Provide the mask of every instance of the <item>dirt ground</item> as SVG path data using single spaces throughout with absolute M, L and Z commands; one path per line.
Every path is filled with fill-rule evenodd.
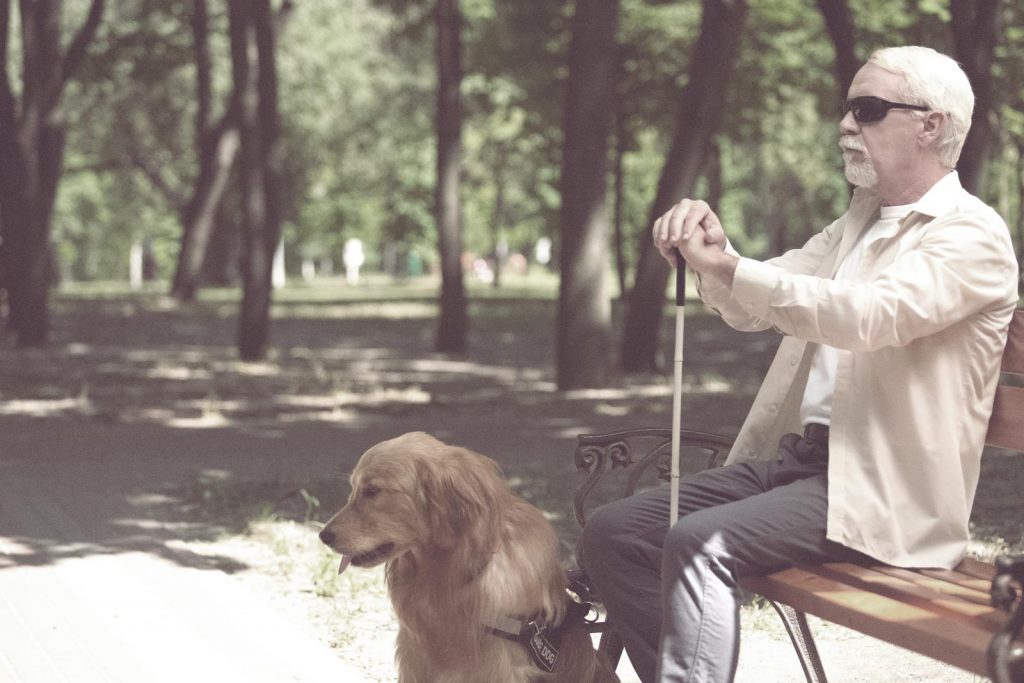
M 549 513 L 560 534 L 568 563 L 577 532 L 569 501 L 580 479 L 571 462 L 576 434 L 669 425 L 672 387 L 663 375 L 624 378 L 612 389 L 556 392 L 551 364 L 553 304 L 544 300 L 487 298 L 474 304 L 471 351 L 460 357 L 433 354 L 433 308 L 427 300 L 296 300 L 280 310 L 267 363 L 235 362 L 233 305 L 209 303 L 179 309 L 156 295 L 110 298 L 66 297 L 57 301 L 53 344 L 44 350 L 17 350 L 0 337 L 0 625 L 0 681 L 101 680 L 393 681 L 393 625 L 380 571 L 350 571 L 336 578 L 336 560 L 317 544 L 315 530 L 347 496 L 346 474 L 369 445 L 406 431 L 423 430 L 497 459 L 516 491 Z M 738 335 L 698 311 L 687 325 L 684 427 L 734 435 L 778 341 L 771 335 Z M 833 681 L 972 681 L 974 677 L 827 624 L 820 626 L 819 645 Z M 802 676 L 782 632 L 760 609 L 747 608 L 739 681 L 795 681 Z M 1003 456 L 985 471 L 983 533 L 1020 544 L 1019 525 L 1005 520 L 1018 499 L 1021 457 Z M 636 680 L 626 662 L 620 670 L 624 681 Z

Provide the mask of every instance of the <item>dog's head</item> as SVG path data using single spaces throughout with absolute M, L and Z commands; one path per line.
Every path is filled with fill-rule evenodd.
M 492 460 L 463 448 L 450 446 L 422 432 L 413 432 L 375 445 L 363 454 L 351 477 L 352 490 L 346 505 L 327 522 L 320 533 L 321 541 L 343 556 L 339 572 L 349 566 L 370 567 L 396 558 L 411 551 L 459 553 L 465 563 L 481 562 L 493 551 L 501 533 L 501 511 L 509 494 L 498 468 Z

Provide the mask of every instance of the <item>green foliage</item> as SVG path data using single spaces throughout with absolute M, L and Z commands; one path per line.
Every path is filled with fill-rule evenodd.
M 340 264 L 345 241 L 356 236 L 367 244 L 367 270 L 382 266 L 386 249 L 416 253 L 429 264 L 434 255 L 435 87 L 433 4 L 430 0 L 304 0 L 293 4 L 277 44 L 285 156 L 285 237 L 290 271 L 297 272 L 299 259 L 330 259 Z M 113 4 L 77 79 L 68 86 L 62 113 L 69 128 L 66 168 L 54 219 L 54 237 L 65 275 L 79 279 L 126 275 L 128 246 L 141 240 L 153 244 L 161 275 L 169 277 L 177 254 L 182 204 L 195 181 L 195 69 L 190 26 L 192 4 L 166 0 L 123 0 Z M 718 209 L 738 249 L 758 257 L 798 243 L 841 213 L 849 196 L 836 147 L 839 93 L 834 73 L 834 49 L 816 4 L 808 0 L 753 1 L 716 145 L 721 163 Z M 538 237 L 557 235 L 562 114 L 573 2 L 508 2 L 463 0 L 463 213 L 466 250 L 488 255 L 500 240 L 529 256 Z M 627 262 L 634 262 L 636 243 L 646 235 L 649 209 L 676 121 L 680 97 L 701 19 L 701 3 L 621 0 L 621 81 L 617 115 L 622 120 L 623 211 Z M 993 124 L 997 133 L 984 193 L 1017 232 L 1022 222 L 1020 181 L 1024 135 L 1024 5 L 1003 2 L 1004 39 L 996 48 Z M 860 59 L 879 46 L 902 43 L 925 44 L 951 52 L 949 0 L 867 0 L 851 4 Z M 223 113 L 231 87 L 225 6 L 210 0 L 210 32 L 215 115 Z M 68 3 L 65 21 L 68 36 L 81 21 L 86 3 Z M 9 71 L 18 69 L 16 24 Z
M 154 251 L 158 275 L 168 276 L 173 263 L 180 226 L 175 214 L 168 213 L 159 201 L 150 203 L 144 200 L 149 189 L 142 179 L 131 174 L 99 174 L 87 172 L 65 173 L 55 210 L 52 228 L 62 276 L 71 280 L 128 279 L 129 253 L 132 244 L 148 244 Z
M 415 59 L 405 60 L 388 49 L 394 18 L 365 0 L 339 4 L 328 0 L 315 0 L 297 5 L 279 45 L 282 117 L 287 121 L 286 146 L 297 176 L 291 179 L 298 209 L 287 234 L 305 256 L 330 256 L 340 263 L 344 241 L 356 237 L 379 249 L 385 241 L 421 242 L 427 239 L 431 216 L 434 152 L 432 140 L 433 99 L 431 61 L 425 44 Z
M 128 277 L 128 248 L 135 242 L 148 242 L 154 248 L 158 274 L 168 278 L 173 270 L 180 236 L 179 212 L 195 178 L 196 162 L 193 149 L 195 104 L 192 45 L 187 3 L 127 0 L 113 5 L 76 79 L 70 81 L 62 105 L 69 133 L 64 169 L 54 212 L 53 237 L 65 274 L 76 279 Z M 219 75 L 215 72 L 222 104 L 227 88 L 229 64 L 223 63 Z M 165 187 L 159 190 L 140 169 L 140 163 L 159 176 Z M 210 18 L 216 47 L 218 27 L 225 22 Z

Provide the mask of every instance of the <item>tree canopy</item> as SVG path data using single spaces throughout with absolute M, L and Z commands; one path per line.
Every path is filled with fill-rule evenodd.
M 724 103 L 694 184 L 694 193 L 712 199 L 739 250 L 763 258 L 801 242 L 842 211 L 849 196 L 835 144 L 844 79 L 878 47 L 898 43 L 928 45 L 962 59 L 984 98 L 984 143 L 970 177 L 973 189 L 1005 215 L 1020 249 L 1024 191 L 1024 6 L 1011 0 L 817 0 L 762 0 L 750 3 L 729 76 L 717 85 Z M 272 10 L 290 9 L 286 21 L 277 21 L 275 41 L 280 138 L 280 214 L 286 271 L 297 276 L 305 261 L 322 270 L 343 262 L 345 243 L 356 237 L 366 245 L 366 267 L 404 275 L 439 270 L 434 189 L 438 181 L 436 2 L 383 0 L 275 0 Z M 93 4 L 83 1 L 65 4 L 59 45 L 80 57 L 54 109 L 64 143 L 48 238 L 55 277 L 70 281 L 128 276 L 130 248 L 143 245 L 160 280 L 173 279 L 204 164 L 217 149 L 202 143 L 230 113 L 233 88 L 228 3 L 222 0 L 122 0 Z M 562 175 L 573 19 L 580 3 L 565 0 L 537 3 L 462 0 L 456 3 L 461 47 L 461 236 L 464 252 L 489 258 L 506 250 L 533 259 L 538 239 L 548 237 L 561 250 Z M 615 81 L 607 153 L 609 232 L 605 267 L 621 269 L 621 284 L 607 295 L 616 298 L 632 288 L 665 160 L 687 121 L 682 94 L 700 75 L 694 64 L 708 1 L 621 0 L 614 42 Z M 224 201 L 216 204 L 199 284 L 238 281 L 242 221 L 236 207 L 241 188 L 237 160 L 224 166 Z M 33 73 L 25 68 L 25 19 L 8 0 L 0 0 L 0 56 L 11 117 L 33 93 Z M 18 235 L 9 199 L 1 199 L 4 242 L 9 250 Z M 76 42 L 97 4 L 103 11 L 85 44 Z M 0 270 L 9 291 L 17 274 L 8 259 Z

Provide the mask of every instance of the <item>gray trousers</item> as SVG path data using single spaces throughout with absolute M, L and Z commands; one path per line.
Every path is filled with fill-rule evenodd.
M 583 533 L 584 567 L 602 599 L 639 677 L 645 682 L 727 682 L 734 678 L 739 648 L 739 608 L 741 600 L 738 579 L 798 564 L 863 560 L 865 556 L 826 539 L 827 497 L 827 442 L 815 442 L 790 433 L 779 442 L 779 458 L 732 465 L 698 473 L 680 481 L 679 521 L 669 530 L 670 491 L 665 485 L 599 508 L 588 520 Z

